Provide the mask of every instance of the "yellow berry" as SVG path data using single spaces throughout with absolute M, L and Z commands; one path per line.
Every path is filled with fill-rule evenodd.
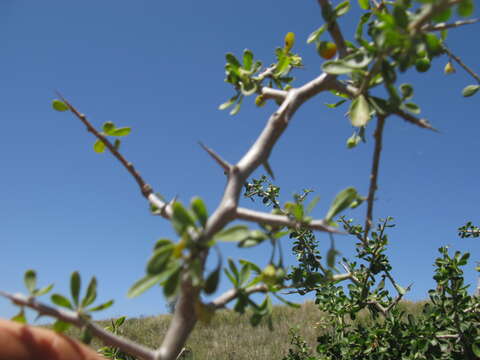
M 255 102 L 256 106 L 261 107 L 265 105 L 266 101 L 263 96 L 264 95 L 259 95 L 255 98 Z
M 319 55 L 323 58 L 328 60 L 329 59 L 333 58 L 336 54 L 337 50 L 337 48 L 336 44 L 332 42 L 322 41 L 317 45 L 317 50 Z
M 288 32 L 286 35 L 284 40 L 285 44 L 285 52 L 288 53 L 292 48 L 294 44 L 295 40 L 295 34 L 292 32 Z
M 452 63 L 450 62 L 452 61 L 448 61 L 444 68 L 444 73 L 447 74 L 451 74 L 456 72 L 455 68 L 454 68 Z

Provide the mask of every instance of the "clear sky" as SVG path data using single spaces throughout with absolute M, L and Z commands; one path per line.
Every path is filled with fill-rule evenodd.
M 88 0 L 79 2 L 6 0 L 0 1 L 0 79 L 2 139 L 0 146 L 2 163 L 0 219 L 0 289 L 13 292 L 23 292 L 23 272 L 29 268 L 37 269 L 40 285 L 55 282 L 55 290 L 66 294 L 71 271 L 79 270 L 85 283 L 94 274 L 99 280 L 99 301 L 115 298 L 116 304 L 98 317 L 152 315 L 167 312 L 160 289 L 155 287 L 137 299 L 126 299 L 127 289 L 144 274 L 145 265 L 156 239 L 175 236 L 168 221 L 150 215 L 147 204 L 133 179 L 111 155 L 93 153 L 93 138 L 71 114 L 54 112 L 50 104 L 58 89 L 97 126 L 112 120 L 119 126 L 130 126 L 134 129 L 122 144 L 124 154 L 155 189 L 169 199 L 177 195 L 186 203 L 196 194 L 204 198 L 211 212 L 217 206 L 226 180 L 220 170 L 197 144 L 201 140 L 231 162 L 237 162 L 256 137 L 275 107 L 271 103 L 259 110 L 247 98 L 241 112 L 234 118 L 216 108 L 234 93 L 224 79 L 224 54 L 250 48 L 266 65 L 274 61 L 273 52 L 288 31 L 296 32 L 297 40 L 294 50 L 303 56 L 306 69 L 295 72 L 297 86 L 320 74 L 321 60 L 306 42 L 307 35 L 323 23 L 316 1 L 148 1 Z M 441 245 L 471 252 L 473 260 L 479 260 L 479 239 L 458 239 L 456 229 L 468 220 L 479 223 L 479 97 L 461 98 L 462 87 L 475 82 L 458 67 L 456 75 L 443 75 L 444 59 L 436 59 L 429 73 L 420 77 L 413 69 L 398 81 L 415 83 L 415 101 L 440 134 L 421 129 L 392 116 L 387 122 L 374 218 L 393 216 L 398 226 L 390 232 L 390 253 L 396 277 L 402 285 L 414 284 L 407 298 L 415 300 L 427 298 L 427 290 L 434 286 L 432 265 Z M 322 218 L 336 193 L 348 186 L 355 186 L 361 194 L 367 195 L 372 149 L 372 125 L 368 130 L 368 143 L 350 151 L 344 144 L 353 131 L 345 115 L 346 106 L 332 111 L 323 105 L 334 100 L 330 94 L 322 94 L 300 108 L 269 160 L 275 171 L 283 202 L 292 199 L 292 194 L 311 187 L 322 198 L 313 215 Z M 477 45 L 480 24 L 450 32 L 448 46 L 474 68 L 480 71 L 480 52 Z M 230 246 L 221 246 L 226 256 L 251 259 L 264 266 L 268 260 L 269 248 L 263 246 L 246 251 Z M 351 38 L 359 11 L 357 1 L 352 1 L 352 11 L 339 21 L 347 38 Z M 344 256 L 352 257 L 355 239 L 337 235 L 337 246 Z M 0 299 L 0 317 L 12 317 L 17 310 L 4 299 Z M 467 283 L 476 283 L 475 262 L 471 261 L 466 270 Z M 364 205 L 348 214 L 362 220 L 366 209 Z M 327 251 L 329 243 L 327 235 L 319 234 L 322 250 Z M 228 281 L 222 281 L 219 292 L 227 289 Z M 289 249 L 289 239 L 283 239 L 285 251 Z M 244 206 L 257 206 L 244 198 Z M 297 302 L 312 298 L 293 297 Z

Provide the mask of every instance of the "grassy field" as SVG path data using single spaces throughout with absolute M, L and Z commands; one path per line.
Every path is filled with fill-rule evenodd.
M 274 328 L 271 332 L 266 324 L 262 324 L 254 328 L 249 324 L 249 318 L 247 314 L 243 316 L 228 310 L 218 312 L 209 325 L 199 323 L 190 337 L 187 346 L 190 351 L 187 359 L 204 360 L 232 360 L 269 359 L 280 360 L 287 355 L 290 344 L 289 328 L 298 328 L 298 332 L 311 347 L 315 350 L 316 338 L 322 331 L 318 325 L 322 320 L 323 316 L 312 302 L 307 302 L 297 309 L 281 306 L 275 307 L 273 312 Z M 154 317 L 147 317 L 127 319 L 122 328 L 121 334 L 126 337 L 150 347 L 157 347 L 160 343 L 162 336 L 166 331 L 171 315 L 162 315 Z M 400 304 L 407 312 L 414 315 L 420 312 L 424 302 L 415 303 L 406 301 Z M 79 334 L 74 328 L 69 334 L 75 337 Z M 99 342 L 95 341 L 91 344 L 95 348 L 102 346 Z M 101 325 L 105 326 L 110 322 L 102 320 Z M 357 321 L 365 321 L 361 316 Z

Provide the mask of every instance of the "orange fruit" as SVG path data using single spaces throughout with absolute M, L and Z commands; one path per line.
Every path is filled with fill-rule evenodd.
M 332 42 L 322 41 L 317 45 L 317 50 L 319 55 L 323 58 L 328 60 L 332 58 L 336 55 L 337 51 L 337 47 L 335 43 Z

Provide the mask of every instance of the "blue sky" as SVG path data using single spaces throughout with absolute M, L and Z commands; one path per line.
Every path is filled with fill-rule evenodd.
M 273 52 L 288 31 L 296 32 L 297 40 L 294 50 L 304 57 L 305 69 L 295 72 L 297 86 L 320 74 L 321 60 L 305 41 L 309 33 L 323 23 L 316 1 L 203 1 L 177 2 L 90 0 L 80 2 L 5 0 L 0 1 L 0 58 L 2 139 L 0 149 L 2 156 L 0 251 L 0 289 L 13 292 L 23 292 L 23 272 L 30 268 L 37 270 L 40 284 L 55 283 L 55 290 L 66 294 L 71 271 L 79 270 L 85 283 L 94 274 L 99 280 L 99 301 L 115 298 L 116 305 L 98 317 L 154 315 L 168 311 L 158 287 L 133 300 L 125 297 L 131 284 L 144 275 L 145 263 L 157 238 L 175 235 L 168 221 L 152 216 L 134 181 L 111 155 L 92 152 L 93 138 L 73 115 L 52 111 L 50 103 L 58 89 L 97 126 L 108 120 L 134 129 L 122 145 L 124 154 L 155 189 L 169 199 L 177 195 L 186 203 L 196 194 L 204 198 L 211 212 L 218 204 L 225 182 L 224 175 L 198 145 L 200 140 L 231 162 L 238 161 L 261 130 L 274 107 L 273 103 L 257 110 L 249 98 L 236 118 L 216 108 L 232 95 L 232 90 L 224 81 L 224 54 L 250 48 L 266 65 L 274 61 Z M 433 262 L 441 245 L 450 244 L 452 248 L 471 252 L 473 260 L 479 260 L 479 240 L 459 239 L 455 230 L 469 220 L 479 223 L 478 158 L 479 130 L 477 97 L 462 99 L 461 88 L 475 82 L 458 67 L 456 75 L 443 75 L 446 59 L 435 59 L 431 71 L 422 77 L 412 70 L 398 81 L 415 83 L 415 101 L 440 134 L 422 130 L 393 117 L 387 120 L 374 218 L 393 216 L 398 226 L 390 232 L 390 253 L 396 277 L 403 286 L 414 282 L 407 299 L 426 299 L 428 289 L 433 287 Z M 344 144 L 353 131 L 345 115 L 346 108 L 328 109 L 323 104 L 335 100 L 330 94 L 321 94 L 301 108 L 272 154 L 270 162 L 275 171 L 283 202 L 304 188 L 311 188 L 322 198 L 313 215 L 323 218 L 336 192 L 353 185 L 363 194 L 367 195 L 372 149 L 372 125 L 368 131 L 368 143 L 350 151 Z M 480 53 L 475 44 L 479 24 L 450 32 L 448 44 L 467 63 L 478 69 Z M 223 245 L 223 255 L 254 260 L 264 267 L 268 260 L 269 248 L 263 246 L 246 251 Z M 352 11 L 339 22 L 347 38 L 351 38 L 359 10 L 354 0 Z M 355 240 L 346 236 L 336 236 L 337 246 L 344 256 L 352 256 Z M 0 317 L 12 317 L 17 310 L 6 300 L 0 298 Z M 467 283 L 477 282 L 472 260 L 465 270 Z M 325 234 L 318 234 L 323 252 L 327 250 L 330 242 Z M 348 214 L 363 220 L 365 205 Z M 223 280 L 220 291 L 227 290 L 228 283 Z M 244 206 L 257 206 L 244 198 Z M 284 239 L 284 250 L 289 249 L 288 239 Z

